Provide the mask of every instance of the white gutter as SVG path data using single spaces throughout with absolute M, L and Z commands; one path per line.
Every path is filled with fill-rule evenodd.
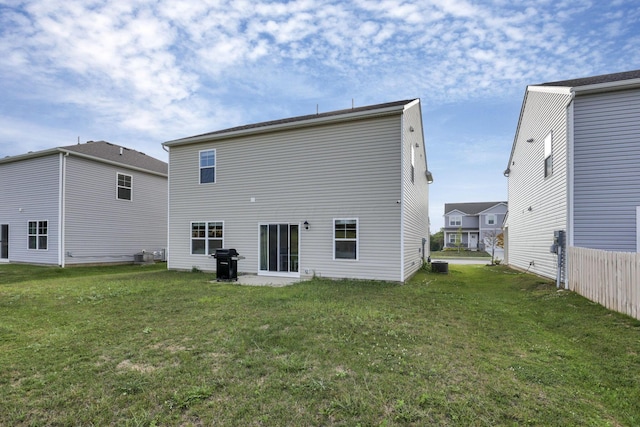
M 609 92 L 615 90 L 623 90 L 632 89 L 640 87 L 640 78 L 637 79 L 623 80 L 618 81 L 594 84 L 590 85 L 578 86 L 572 88 L 572 92 L 581 95 L 590 93 L 605 92 L 605 91 Z

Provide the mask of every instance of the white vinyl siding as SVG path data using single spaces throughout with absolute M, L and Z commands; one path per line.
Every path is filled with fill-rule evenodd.
M 424 139 L 420 104 L 414 102 L 406 108 L 403 116 L 402 127 L 403 136 L 402 151 L 402 268 L 400 280 L 404 281 L 420 269 L 429 252 L 429 219 L 428 210 L 429 188 L 426 175 L 427 167 L 427 154 Z
M 51 155 L 0 164 L 0 224 L 8 224 L 9 235 L 8 261 L 16 262 L 58 265 L 58 237 L 59 229 L 57 220 L 59 208 L 59 185 L 60 155 Z M 29 221 L 47 221 L 47 250 L 35 250 L 29 249 Z M 109 179 L 111 185 L 110 199 L 113 203 L 113 173 Z
M 194 265 L 204 270 L 215 271 L 215 260 L 191 255 L 189 233 L 190 222 L 195 218 L 215 218 L 225 223 L 225 247 L 236 249 L 244 258 L 238 262 L 238 271 L 255 273 L 259 271 L 259 224 L 309 224 L 309 229 L 300 228 L 300 275 L 395 280 L 402 280 L 399 256 L 401 252 L 401 181 L 402 139 L 401 116 L 399 112 L 392 115 L 297 128 L 187 145 L 170 146 L 170 209 L 171 215 L 169 269 L 191 269 Z M 333 219 L 358 217 L 358 263 L 334 261 Z M 216 185 L 199 185 L 199 169 L 194 167 L 193 159 L 202 151 L 216 149 Z
M 65 180 L 66 189 L 65 228 L 66 232 L 65 251 L 66 265 L 92 263 L 133 261 L 134 254 L 144 251 L 153 252 L 167 247 L 167 181 L 165 177 L 148 174 L 140 171 L 127 171 L 136 187 L 135 198 L 129 203 L 114 203 L 113 194 L 113 177 L 116 172 L 114 166 L 73 156 L 66 157 L 67 166 Z
M 571 99 L 568 89 L 534 87 L 527 90 L 520 122 L 516 135 L 515 150 L 511 159 L 510 172 L 508 179 L 508 206 L 509 210 L 508 259 L 510 265 L 552 278 L 556 276 L 557 262 L 555 255 L 549 252 L 554 230 L 567 230 L 567 107 Z M 542 163 L 545 153 L 545 138 L 553 131 L 552 157 L 553 161 L 553 175 L 545 178 Z M 530 268 L 530 261 L 534 261 L 534 265 Z
M 166 248 L 167 212 L 167 178 L 80 158 L 71 153 L 68 157 L 52 149 L 52 154 L 12 161 L 0 162 L 0 224 L 8 224 L 9 236 L 9 261 L 54 265 L 66 265 L 88 263 L 133 261 L 133 255 L 143 250 L 150 251 Z M 124 203 L 116 202 L 118 173 L 131 176 L 137 187 L 135 201 Z M 29 245 L 29 221 L 46 221 L 46 250 L 30 250 Z M 32 234 L 39 249 L 44 247 L 45 233 Z
M 589 95 L 577 95 L 574 104 L 575 127 L 574 138 L 574 246 L 615 251 L 637 251 L 636 207 L 640 205 L 640 175 L 639 171 L 640 143 L 640 90 L 636 89 Z

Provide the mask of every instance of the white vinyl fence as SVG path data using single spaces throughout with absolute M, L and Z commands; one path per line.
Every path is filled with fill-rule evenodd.
M 581 295 L 610 309 L 626 314 L 640 320 L 640 253 L 612 252 L 576 247 L 569 247 L 568 252 L 568 260 L 567 281 L 569 289 Z

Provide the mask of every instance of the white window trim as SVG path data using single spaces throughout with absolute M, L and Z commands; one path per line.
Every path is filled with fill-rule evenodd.
M 449 226 L 461 226 L 462 224 L 462 216 L 460 215 L 456 215 L 454 216 L 449 216 Z M 457 218 L 457 221 L 453 221 L 456 220 Z M 457 222 L 459 223 L 454 223 Z
M 332 223 L 332 241 L 333 249 L 332 247 L 333 257 L 333 261 L 346 262 L 354 262 L 359 260 L 359 251 L 360 247 L 359 240 L 360 235 L 359 228 L 359 218 L 351 218 L 342 217 L 338 218 L 333 218 Z M 356 255 L 355 259 L 351 259 L 339 258 L 336 257 L 336 241 L 338 241 L 335 234 L 336 220 L 347 221 L 356 221 L 356 236 L 355 240 L 356 248 Z M 354 239 L 339 239 L 339 241 L 354 241 Z
M 415 183 L 415 149 L 413 144 L 411 144 L 411 182 L 414 183 Z
M 118 200 L 127 201 L 129 202 L 133 201 L 133 176 L 129 174 L 126 174 L 121 172 L 117 172 L 116 175 L 116 199 Z M 121 187 L 119 183 L 119 177 L 120 175 L 125 176 L 130 178 L 131 187 L 126 187 L 122 186 L 122 188 L 128 188 L 130 191 L 130 198 L 128 199 L 119 198 L 119 191 L 118 191 Z
M 27 251 L 49 251 L 49 243 L 50 242 L 49 235 L 49 220 L 27 220 Z M 46 235 L 47 239 L 47 248 L 42 250 L 39 246 L 39 238 Z M 39 234 L 39 222 L 47 222 L 47 234 Z M 29 223 L 34 222 L 36 223 L 36 233 L 37 234 L 33 235 L 29 233 Z M 29 241 L 28 241 L 31 236 L 36 236 L 36 248 L 30 248 L 29 245 Z
M 550 132 L 545 138 L 544 143 L 544 177 L 547 178 L 553 176 L 553 162 L 552 139 L 553 139 L 552 134 L 554 132 Z M 551 163 L 550 167 L 550 171 L 547 175 L 547 161 L 549 158 Z
M 190 249 L 189 254 L 192 256 L 198 256 L 202 257 L 206 256 L 210 256 L 209 251 L 209 240 L 222 240 L 222 248 L 224 248 L 225 228 L 224 221 L 204 221 L 191 221 L 189 229 L 190 236 L 189 241 L 189 247 Z M 196 239 L 201 240 L 201 237 L 195 238 L 191 235 L 193 231 L 193 224 L 205 223 L 205 238 L 204 236 L 205 243 L 205 254 L 193 254 L 193 240 Z M 211 223 L 222 223 L 222 232 L 223 236 L 222 239 L 216 239 L 218 238 L 210 239 L 207 235 L 208 229 Z
M 200 150 L 198 154 L 198 182 L 200 185 L 215 184 L 217 181 L 217 153 L 216 149 L 207 149 L 205 150 Z M 201 164 L 201 154 L 207 152 L 211 152 L 211 150 L 214 154 L 214 163 L 215 164 L 203 167 Z M 201 171 L 206 168 L 213 168 L 213 182 L 201 182 Z

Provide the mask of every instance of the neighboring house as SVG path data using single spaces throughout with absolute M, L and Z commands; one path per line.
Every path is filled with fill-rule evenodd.
M 420 268 L 429 249 L 428 210 L 428 183 L 432 179 L 427 167 L 420 102 L 415 99 L 253 124 L 167 142 L 163 145 L 169 148 L 169 232 L 168 265 L 169 269 L 199 269 L 210 272 L 216 269 L 216 261 L 211 255 L 219 248 L 236 249 L 243 258 L 238 263 L 238 270 L 242 273 L 309 278 L 313 276 L 404 281 Z
M 552 278 L 557 277 L 558 265 L 557 254 L 549 252 L 556 231 L 566 231 L 567 245 L 604 250 L 637 252 L 639 248 L 640 166 L 640 70 L 527 86 L 507 170 L 509 213 L 505 224 L 506 261 L 513 266 Z
M 502 226 L 507 210 L 507 202 L 503 201 L 493 202 L 451 203 L 445 204 L 444 215 L 444 226 L 443 231 L 445 248 L 460 248 L 472 250 L 491 251 L 491 245 L 496 242 L 496 237 L 502 233 Z
M 125 262 L 134 260 L 134 254 L 146 251 L 159 251 L 166 247 L 167 213 L 167 163 L 161 161 L 139 152 L 102 141 L 91 142 L 2 158 L 0 164 L 0 262 L 18 262 L 64 266 L 74 264 Z

